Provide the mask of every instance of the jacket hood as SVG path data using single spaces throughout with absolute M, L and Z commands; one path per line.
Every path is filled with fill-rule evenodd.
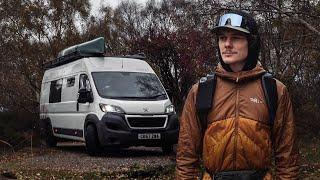
M 263 74 L 266 72 L 263 68 L 260 62 L 258 62 L 256 66 L 252 69 L 248 71 L 232 72 L 225 70 L 220 63 L 218 65 L 215 71 L 217 76 L 222 77 L 220 78 L 231 80 L 229 81 L 239 82 L 248 80 L 258 78 Z

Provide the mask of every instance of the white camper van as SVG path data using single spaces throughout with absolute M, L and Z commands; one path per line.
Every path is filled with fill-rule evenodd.
M 120 147 L 139 146 L 160 146 L 165 153 L 171 152 L 173 144 L 177 143 L 179 125 L 176 113 L 166 91 L 155 73 L 148 63 L 143 60 L 127 57 L 105 57 L 105 46 L 103 38 L 99 38 L 92 41 L 71 47 L 60 52 L 59 57 L 48 64 L 42 80 L 40 103 L 40 124 L 42 135 L 47 145 L 52 147 L 56 146 L 58 139 L 66 139 L 84 141 L 89 155 L 95 155 L 101 151 L 101 147 L 106 146 Z

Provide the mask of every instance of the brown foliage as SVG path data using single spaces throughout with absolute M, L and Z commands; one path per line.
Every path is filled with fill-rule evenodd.
M 223 3 L 214 1 L 201 0 L 197 1 L 180 0 L 149 1 L 144 7 L 132 1 L 124 1 L 116 8 L 102 7 L 101 17 L 89 16 L 90 5 L 88 0 L 46 1 L 41 0 L 29 1 L 10 1 L 0 0 L 0 56 L 0 106 L 17 111 L 22 108 L 30 112 L 37 112 L 39 95 L 44 62 L 53 58 L 65 47 L 101 36 L 106 38 L 108 55 L 117 55 L 132 54 L 142 52 L 146 54 L 148 60 L 155 69 L 165 86 L 172 91 L 174 95 L 173 100 L 178 109 L 182 108 L 184 98 L 190 88 L 200 77 L 211 72 L 216 62 L 216 45 L 215 38 L 210 31 L 219 13 L 225 9 L 240 9 L 247 10 L 255 16 L 260 25 L 260 32 L 263 40 L 261 57 L 260 61 L 279 79 L 288 86 L 298 117 L 298 121 L 301 127 L 317 129 L 320 125 L 316 123 L 319 119 L 320 63 L 320 51 L 319 24 L 320 10 L 318 1 L 303 1 L 293 0 L 271 1 L 227 1 Z M 307 122 L 308 126 L 302 126 Z

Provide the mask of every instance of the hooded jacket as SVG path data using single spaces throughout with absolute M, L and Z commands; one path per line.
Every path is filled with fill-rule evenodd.
M 213 99 L 214 104 L 208 115 L 208 125 L 203 137 L 201 134 L 200 125 L 196 111 L 196 100 L 198 88 L 198 84 L 195 84 L 191 89 L 186 99 L 180 121 L 180 131 L 177 152 L 176 179 L 199 179 L 199 166 L 201 162 L 208 173 L 213 174 L 223 171 L 269 169 L 264 179 L 272 179 L 270 171 L 273 150 L 274 152 L 276 179 L 297 179 L 298 173 L 298 166 L 297 164 L 298 152 L 295 141 L 295 128 L 292 105 L 290 99 L 287 89 L 280 81 L 276 80 L 278 97 L 278 107 L 273 128 L 269 124 L 269 116 L 267 104 L 265 103 L 264 92 L 261 84 L 261 75 L 266 72 L 259 63 L 252 70 L 237 72 L 229 72 L 224 70 L 220 64 L 216 70 L 217 81 L 215 93 Z

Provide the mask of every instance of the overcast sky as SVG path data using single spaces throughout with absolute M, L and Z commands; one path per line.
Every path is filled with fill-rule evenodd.
M 114 8 L 123 0 L 90 0 L 90 2 L 92 5 L 92 12 L 93 14 L 97 14 L 99 9 L 99 6 L 100 8 L 102 4 L 105 5 L 109 5 Z M 146 0 L 131 0 L 134 1 L 143 5 L 148 1 Z

